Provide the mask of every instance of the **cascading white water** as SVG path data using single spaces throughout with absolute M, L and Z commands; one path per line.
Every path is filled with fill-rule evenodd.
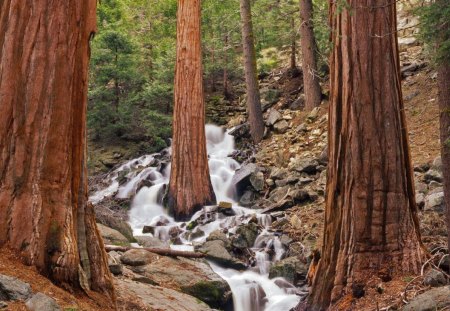
M 232 269 L 226 269 L 210 262 L 213 270 L 229 283 L 233 293 L 234 311 L 275 311 L 288 310 L 296 305 L 300 298 L 296 293 L 295 287 L 282 278 L 269 279 L 269 270 L 272 263 L 267 251 L 272 248 L 275 252 L 273 260 L 281 259 L 285 251 L 279 238 L 268 231 L 272 220 L 270 215 L 259 214 L 259 211 L 241 207 L 235 202 L 235 192 L 231 185 L 235 171 L 240 167 L 239 163 L 228 156 L 234 151 L 234 138 L 221 128 L 213 125 L 206 125 L 207 148 L 209 159 L 209 166 L 212 184 L 218 201 L 224 201 L 232 203 L 235 215 L 227 217 L 218 213 L 211 213 L 215 218 L 203 225 L 197 226 L 205 234 L 190 240 L 182 236 L 180 245 L 171 245 L 173 249 L 193 250 L 192 242 L 204 242 L 210 233 L 218 229 L 226 228 L 232 234 L 240 224 L 247 223 L 252 215 L 256 215 L 259 225 L 265 228 L 257 238 L 253 250 L 255 254 L 256 263 L 255 267 L 243 272 Z M 90 199 L 94 204 L 117 192 L 116 197 L 122 198 L 133 197 L 129 217 L 129 221 L 135 235 L 142 235 L 143 226 L 155 226 L 154 236 L 164 241 L 170 240 L 170 228 L 177 227 L 181 230 L 186 230 L 184 224 L 175 222 L 173 218 L 167 215 L 167 212 L 161 204 L 162 196 L 169 180 L 170 164 L 161 171 L 156 167 L 150 166 L 154 163 L 154 155 L 149 155 L 128 162 L 121 166 L 110 175 L 110 186 L 94 194 Z M 215 207 L 206 207 L 201 211 L 197 212 L 191 219 L 197 219 L 201 214 L 206 215 Z M 139 182 L 145 179 L 149 180 L 153 186 L 149 187 L 143 187 L 136 193 Z M 119 187 L 118 177 L 122 174 L 127 178 L 128 182 L 124 185 Z

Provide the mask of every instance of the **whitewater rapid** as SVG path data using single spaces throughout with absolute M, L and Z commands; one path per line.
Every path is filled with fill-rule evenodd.
M 269 230 L 271 223 L 271 216 L 260 214 L 260 210 L 254 210 L 238 206 L 235 190 L 232 186 L 232 179 L 236 170 L 240 168 L 240 164 L 229 156 L 235 151 L 234 138 L 221 128 L 214 125 L 206 125 L 206 135 L 211 181 L 218 201 L 230 202 L 236 215 L 227 217 L 216 214 L 216 219 L 204 225 L 198 226 L 205 234 L 190 241 L 181 235 L 181 245 L 171 245 L 172 249 L 194 250 L 193 243 L 203 243 L 210 233 L 218 229 L 227 229 L 229 233 L 234 233 L 237 227 L 248 222 L 253 215 L 257 217 L 259 225 L 265 228 L 259 235 L 252 250 L 255 254 L 256 266 L 242 272 L 237 270 L 224 268 L 210 261 L 211 268 L 229 284 L 233 294 L 234 311 L 276 311 L 289 310 L 297 305 L 300 299 L 294 286 L 281 278 L 269 279 L 270 266 L 276 261 L 281 259 L 285 252 L 278 236 L 273 235 Z M 117 198 L 132 198 L 131 208 L 129 214 L 129 222 L 135 235 L 145 235 L 141 232 L 145 226 L 154 226 L 155 231 L 152 235 L 163 241 L 170 241 L 169 230 L 174 227 L 185 228 L 184 224 L 175 222 L 173 218 L 168 215 L 166 210 L 160 203 L 170 176 L 170 164 L 164 167 L 151 166 L 156 163 L 154 155 L 147 155 L 128 162 L 124 164 L 110 174 L 110 184 L 89 198 L 95 204 L 107 197 L 115 194 Z M 275 251 L 272 261 L 264 248 L 266 244 L 272 246 Z M 149 180 L 152 185 L 148 187 L 144 186 L 137 191 L 137 187 L 142 180 Z M 125 185 L 119 186 L 119 179 L 122 175 L 128 179 Z M 191 219 L 195 219 L 202 213 L 214 207 L 205 207 L 203 211 L 199 211 Z M 163 152 L 170 154 L 170 147 Z M 161 222 L 166 225 L 160 227 Z

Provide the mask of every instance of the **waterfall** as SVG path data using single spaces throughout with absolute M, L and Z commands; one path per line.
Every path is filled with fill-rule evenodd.
M 196 219 L 200 217 L 213 217 L 197 227 L 205 234 L 188 240 L 183 234 L 180 242 L 170 248 L 184 250 L 193 250 L 193 242 L 201 243 L 205 241 L 209 234 L 218 229 L 227 228 L 228 232 L 234 233 L 238 226 L 249 221 L 252 217 L 256 216 L 259 225 L 264 228 L 257 238 L 252 250 L 255 255 L 256 266 L 243 272 L 232 269 L 226 269 L 210 262 L 213 270 L 229 283 L 233 294 L 234 310 L 239 311 L 274 311 L 289 310 L 297 304 L 300 298 L 296 293 L 295 287 L 282 278 L 269 279 L 269 271 L 273 261 L 282 259 L 285 250 L 279 238 L 269 231 L 272 221 L 272 216 L 260 214 L 260 210 L 253 210 L 239 206 L 236 200 L 236 194 L 231 184 L 235 172 L 241 165 L 229 156 L 235 151 L 234 138 L 221 128 L 214 125 L 206 125 L 206 135 L 210 174 L 212 183 L 218 202 L 223 201 L 231 203 L 235 215 L 227 216 L 214 212 L 216 207 L 205 207 L 191 218 Z M 155 226 L 154 236 L 164 241 L 169 240 L 171 229 L 186 231 L 186 223 L 176 223 L 161 204 L 162 196 L 169 181 L 170 165 L 163 167 L 153 166 L 156 155 L 149 155 L 127 162 L 109 175 L 110 186 L 95 193 L 90 199 L 95 204 L 108 196 L 116 195 L 119 199 L 132 197 L 129 221 L 135 235 L 142 235 L 143 226 Z M 152 186 L 144 186 L 137 191 L 137 187 L 142 180 L 147 180 Z M 119 186 L 119 176 L 125 177 L 127 181 L 124 185 Z M 269 249 L 274 249 L 274 255 L 269 257 Z M 165 153 L 171 153 L 169 148 Z

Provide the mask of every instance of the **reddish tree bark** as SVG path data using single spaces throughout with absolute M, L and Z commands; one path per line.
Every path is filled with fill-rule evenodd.
M 446 205 L 447 217 L 448 245 L 448 249 L 450 250 L 450 66 L 449 62 L 439 64 L 438 75 L 439 101 L 440 113 L 440 128 L 441 148 L 442 170 L 443 173 L 444 199 Z
M 406 125 L 402 98 L 396 30 L 396 5 L 390 0 L 348 0 L 349 7 L 340 12 L 336 1 L 330 1 L 330 15 L 334 48 L 331 58 L 331 98 L 329 114 L 329 159 L 324 234 L 322 254 L 313 282 L 311 294 L 308 301 L 309 310 L 326 310 L 332 304 L 345 295 L 356 297 L 361 294 L 369 277 L 377 276 L 384 280 L 404 274 L 419 273 L 423 256 L 420 239 Z
M 321 104 L 321 89 L 318 78 L 316 75 L 317 71 L 316 48 L 316 43 L 314 34 L 312 17 L 313 15 L 313 11 L 312 0 L 300 0 L 300 11 L 301 25 L 300 32 L 301 38 L 302 64 L 304 85 L 305 101 L 305 110 L 309 111 Z
M 18 251 L 27 264 L 34 265 L 43 274 L 65 287 L 91 289 L 104 293 L 114 300 L 112 281 L 102 240 L 97 229 L 92 205 L 87 203 L 86 134 L 87 79 L 89 55 L 89 40 L 96 28 L 96 0 L 59 1 L 37 0 L 25 3 L 19 0 L 5 0 L 0 2 L 0 202 L 0 246 L 8 246 Z
M 443 183 L 444 191 L 444 201 L 446 206 L 447 216 L 448 246 L 449 253 L 450 251 L 450 57 L 447 55 L 443 55 L 438 65 L 438 75 L 437 79 L 438 81 L 439 97 L 440 119 L 441 158 L 442 160 Z M 438 29 L 440 36 L 439 42 L 437 42 L 438 47 L 448 39 L 445 37 L 448 32 L 449 26 L 449 22 L 443 24 L 441 29 Z M 447 1 L 443 0 L 437 0 L 436 5 L 443 10 L 448 9 L 449 5 Z
M 205 107 L 203 93 L 203 76 L 201 42 L 201 4 L 200 0 L 178 0 L 177 33 L 177 54 L 175 84 L 175 100 L 173 126 L 172 161 L 170 182 L 168 192 L 165 200 L 171 212 L 177 220 L 185 220 L 190 218 L 194 213 L 205 205 L 214 204 L 216 200 L 210 179 L 206 146 L 205 127 Z
M 251 14 L 251 7 L 250 0 L 240 0 L 240 9 L 242 29 L 242 35 L 244 55 L 244 65 L 246 85 L 248 118 L 250 126 L 250 132 L 252 139 L 255 143 L 259 143 L 263 137 L 265 128 L 262 113 L 260 98 L 259 86 L 257 74 L 256 55 L 254 44 L 253 28 Z

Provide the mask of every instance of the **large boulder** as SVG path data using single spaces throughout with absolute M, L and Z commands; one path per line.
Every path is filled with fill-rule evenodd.
M 166 241 L 161 241 L 160 239 L 150 236 L 136 236 L 135 239 L 137 240 L 138 244 L 144 247 L 149 248 L 160 248 L 164 249 L 169 248 L 169 243 Z
M 220 240 L 215 240 L 211 241 L 206 241 L 201 247 L 196 250 L 200 252 L 206 253 L 208 259 L 209 259 L 224 267 L 230 268 L 241 269 L 245 269 L 245 264 L 236 259 L 232 257 L 230 253 L 225 246 L 224 242 Z
M 122 303 L 123 310 L 153 310 L 176 311 L 182 310 L 187 311 L 208 311 L 212 310 L 209 306 L 196 298 L 186 294 L 170 289 L 134 281 L 125 278 L 117 279 L 116 277 L 115 282 L 116 293 L 118 293 L 118 300 Z
M 411 300 L 409 304 L 403 307 L 402 311 L 428 311 L 443 310 L 450 307 L 450 286 L 441 287 L 432 289 L 421 294 Z
M 304 280 L 306 277 L 308 269 L 304 263 L 300 261 L 297 257 L 289 257 L 278 262 L 273 265 L 270 269 L 269 278 L 274 278 L 281 277 L 285 279 L 292 284 L 296 284 L 300 280 Z
M 33 297 L 27 301 L 25 305 L 29 311 L 60 311 L 61 309 L 54 299 L 42 293 L 38 293 L 34 295 L 33 296 Z
M 259 170 L 256 164 L 252 163 L 248 163 L 248 164 L 241 166 L 241 168 L 235 172 L 231 182 L 232 186 L 234 186 L 239 194 L 242 194 L 245 190 L 250 184 L 250 177 L 252 174 L 256 174 Z
M 102 215 L 96 215 L 96 218 L 97 222 L 105 226 L 116 230 L 126 237 L 130 242 L 134 241 L 133 236 L 133 232 L 130 225 L 125 221 L 117 217 L 112 216 L 114 215 L 109 215 L 105 213 L 100 214 Z
M 32 290 L 29 284 L 22 281 L 14 277 L 9 276 L 0 274 L 0 300 L 17 300 L 24 301 L 30 298 L 32 294 Z
M 116 230 L 103 225 L 97 222 L 97 226 L 100 232 L 100 233 L 104 240 L 105 244 L 108 244 L 122 246 L 128 246 L 130 245 L 129 241 L 123 234 Z
M 143 249 L 131 249 L 124 253 L 120 258 L 121 262 L 126 265 L 133 266 L 142 266 L 148 264 L 154 260 L 158 257 L 154 254 L 147 251 Z
M 175 259 L 169 257 L 159 256 L 147 265 L 139 272 L 157 284 L 165 287 L 184 292 L 201 300 L 214 308 L 221 308 L 232 301 L 232 297 L 231 290 L 227 282 L 215 273 L 206 261 L 202 260 L 192 260 L 184 258 Z
M 237 248 L 240 249 L 244 249 L 253 247 L 254 244 L 258 235 L 258 225 L 252 222 L 247 224 L 241 225 L 237 228 L 236 233 L 233 237 L 232 240 L 232 245 Z

